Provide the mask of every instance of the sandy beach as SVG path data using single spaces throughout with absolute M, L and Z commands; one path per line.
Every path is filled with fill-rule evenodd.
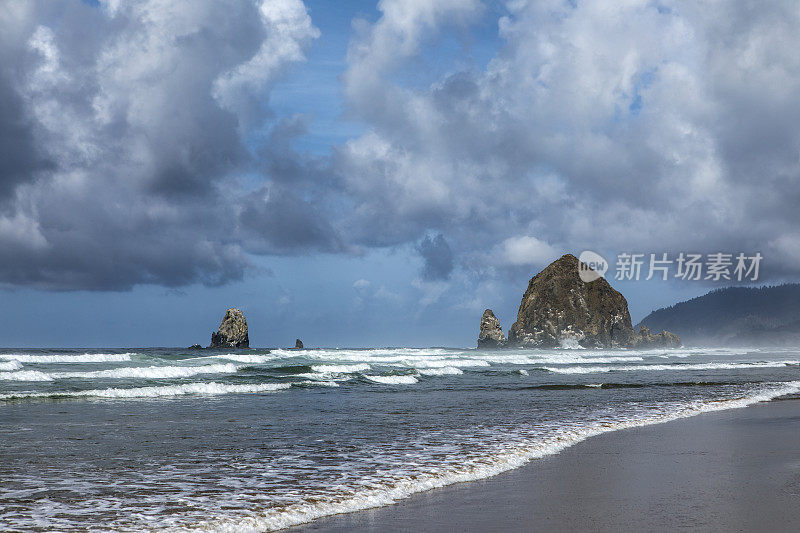
M 598 435 L 557 454 L 489 479 L 456 485 L 415 495 L 392 506 L 329 517 L 292 529 L 296 531 L 344 532 L 349 531 L 710 531 L 799 531 L 800 523 L 800 400 L 788 399 L 753 405 L 746 408 L 715 412 L 662 424 Z

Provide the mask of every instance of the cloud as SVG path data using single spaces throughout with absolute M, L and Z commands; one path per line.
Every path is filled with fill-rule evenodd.
M 248 116 L 255 112 L 256 117 L 260 115 L 258 108 L 260 99 L 264 97 L 264 91 L 290 63 L 304 60 L 306 50 L 314 39 L 320 36 L 319 30 L 314 27 L 302 1 L 296 0 L 264 0 L 258 7 L 261 22 L 265 30 L 265 36 L 257 52 L 250 59 L 219 75 L 214 81 L 212 87 L 212 94 L 223 107 L 236 112 L 240 123 L 250 122 Z
M 420 279 L 413 279 L 411 285 L 422 293 L 418 303 L 419 308 L 417 312 L 419 315 L 425 308 L 437 303 L 443 295 L 450 287 L 449 283 L 442 281 L 427 281 Z
M 0 279 L 3 283 L 54 289 L 126 289 L 143 282 L 175 287 L 198 282 L 213 285 L 243 278 L 252 263 L 247 255 L 265 250 L 282 253 L 293 244 L 315 246 L 327 228 L 308 221 L 316 218 L 306 200 L 279 187 L 271 189 L 275 203 L 265 206 L 279 211 L 292 208 L 292 229 L 276 224 L 276 231 L 256 240 L 252 234 L 258 221 L 272 222 L 258 202 L 264 195 L 252 195 L 239 176 L 258 170 L 245 134 L 248 128 L 269 123 L 272 113 L 264 106 L 271 86 L 294 63 L 303 60 L 303 53 L 318 34 L 300 0 L 262 2 L 176 4 L 151 1 L 115 3 L 93 6 L 88 3 L 15 2 L 0 12 L 0 25 L 11 30 L 0 36 L 0 188 L 4 199 L 0 204 Z M 253 215 L 244 225 L 237 222 L 240 211 Z M 262 178 L 269 189 L 270 176 Z
M 281 254 L 295 253 L 299 250 L 314 250 L 334 252 L 340 251 L 340 245 L 333 229 L 329 226 L 325 217 L 317 216 L 320 211 L 313 200 L 305 200 L 299 197 L 289 188 L 273 184 L 256 193 L 250 194 L 243 202 L 240 218 L 242 242 L 248 251 L 255 253 L 276 255 Z
M 174 287 L 193 283 L 220 284 L 246 277 L 254 254 L 357 253 L 369 248 L 414 247 L 424 260 L 419 285 L 453 278 L 460 271 L 478 277 L 521 276 L 559 251 L 646 252 L 763 252 L 764 271 L 775 277 L 800 274 L 796 250 L 800 192 L 800 55 L 800 13 L 792 0 L 757 5 L 739 2 L 706 4 L 681 0 L 616 2 L 510 1 L 490 9 L 477 0 L 381 0 L 377 21 L 356 20 L 341 80 L 344 114 L 364 132 L 333 147 L 330 158 L 298 150 L 311 119 L 301 114 L 278 115 L 268 107 L 271 89 L 303 58 L 314 41 L 325 42 L 301 0 L 181 4 L 141 1 L 92 7 L 86 3 L 17 2 L 1 12 L 0 54 L 0 283 L 58 289 L 125 289 L 144 282 Z M 496 23 L 496 38 L 475 48 L 496 47 L 488 60 L 472 60 L 470 45 Z M 446 291 L 436 284 L 425 301 L 436 302 Z
M 379 5 L 383 16 L 354 39 L 344 80 L 349 109 L 369 125 L 367 133 L 341 146 L 336 162 L 346 194 L 358 199 L 357 207 L 344 222 L 354 239 L 373 245 L 393 245 L 433 232 L 446 234 L 457 258 L 482 262 L 481 268 L 539 262 L 550 253 L 546 243 L 557 243 L 568 251 L 584 250 L 676 252 L 685 250 L 755 252 L 768 243 L 773 253 L 764 259 L 781 263 L 772 273 L 800 273 L 800 265 L 786 261 L 785 242 L 775 236 L 796 233 L 800 218 L 795 207 L 800 196 L 800 130 L 793 126 L 800 117 L 800 102 L 790 96 L 800 89 L 800 58 L 792 52 L 800 46 L 800 13 L 791 1 L 755 6 L 739 3 L 709 6 L 688 2 L 508 2 L 498 22 L 499 50 L 486 66 L 444 66 L 431 83 L 410 82 L 403 69 L 439 52 L 435 46 L 456 28 L 470 25 L 482 11 L 471 2 L 430 2 L 428 6 L 386 0 Z
M 558 252 L 551 246 L 547 243 L 531 236 L 519 236 L 509 238 L 505 240 L 495 249 L 494 253 L 499 256 L 501 261 L 508 265 L 517 266 L 527 265 L 544 266 L 558 258 Z
M 422 278 L 427 281 L 444 280 L 448 279 L 454 267 L 454 254 L 444 237 L 441 233 L 432 238 L 427 236 L 418 244 L 416 248 L 418 252 L 422 257 L 424 261 L 421 273 Z
M 33 122 L 25 113 L 22 99 L 5 76 L 0 75 L 0 197 L 2 202 L 8 199 L 18 184 L 23 182 L 29 176 L 48 169 L 51 165 L 42 150 L 36 145 L 33 128 Z M 2 54 L 0 61 L 6 59 Z
M 386 286 L 382 285 L 374 292 L 374 298 L 379 300 L 388 301 L 394 303 L 399 303 L 403 302 L 403 297 L 399 294 L 390 290 Z
M 362 290 L 366 289 L 370 287 L 371 283 L 370 281 L 363 278 L 358 280 L 353 283 L 353 287 L 357 290 Z
M 392 291 L 383 284 L 373 289 L 373 284 L 369 280 L 363 279 L 359 279 L 352 284 L 357 296 L 354 300 L 354 305 L 356 308 L 373 307 L 375 310 L 374 315 L 380 315 L 379 309 L 385 306 L 387 302 L 391 303 L 396 309 L 404 303 L 404 299 L 402 295 Z

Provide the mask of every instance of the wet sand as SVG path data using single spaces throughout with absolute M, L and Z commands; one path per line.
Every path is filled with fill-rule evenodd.
M 556 455 L 537 460 L 524 467 L 484 480 L 459 484 L 419 494 L 391 506 L 324 518 L 289 531 L 347 532 L 352 531 L 466 531 L 626 531 L 800 531 L 800 400 L 794 399 L 757 404 L 750 407 L 700 415 L 663 424 L 597 435 Z

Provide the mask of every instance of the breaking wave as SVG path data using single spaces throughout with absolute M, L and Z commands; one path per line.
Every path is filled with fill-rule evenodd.
M 131 388 L 115 388 L 75 391 L 32 393 L 12 393 L 0 395 L 0 399 L 6 400 L 13 399 L 38 398 L 86 397 L 109 398 L 148 398 L 193 395 L 212 395 L 271 392 L 287 389 L 291 387 L 292 383 L 270 383 L 243 385 L 227 384 L 212 382 L 175 385 Z
M 384 349 L 354 349 L 350 350 L 338 349 L 311 349 L 299 350 L 293 349 L 289 350 L 279 349 L 272 350 L 271 353 L 280 357 L 299 357 L 307 359 L 314 359 L 337 360 L 345 361 L 352 360 L 363 361 L 369 358 L 384 358 L 392 360 L 406 356 L 421 356 L 425 357 L 446 355 L 454 353 L 458 353 L 453 350 L 436 348 L 427 349 L 413 348 L 388 348 Z
M 668 371 L 697 370 L 726 370 L 764 368 L 778 368 L 793 365 L 800 365 L 800 361 L 778 361 L 772 362 L 732 363 L 709 363 L 687 364 L 659 365 L 658 364 L 648 365 L 606 366 L 560 367 L 544 367 L 542 368 L 553 373 L 568 374 L 582 374 L 601 373 L 619 371 Z
M 391 375 L 387 376 L 373 375 L 364 375 L 365 378 L 369 380 L 377 383 L 386 384 L 413 384 L 419 382 L 414 376 L 408 375 Z
M 190 367 L 186 366 L 171 366 L 129 367 L 96 371 L 78 372 L 56 372 L 48 373 L 37 371 L 0 372 L 0 379 L 18 381 L 50 381 L 62 379 L 90 379 L 97 378 L 120 379 L 174 379 L 190 377 L 203 374 L 214 374 L 235 373 L 238 368 L 232 363 Z
M 458 368 L 481 367 L 486 367 L 490 366 L 490 362 L 483 359 L 475 359 L 459 358 L 457 359 L 406 359 L 394 364 L 393 366 L 403 366 L 417 368 L 433 368 L 454 367 Z
M 22 365 L 16 360 L 12 360 L 7 362 L 0 362 L 0 371 L 12 371 L 21 369 Z
M 242 354 L 231 353 L 227 354 L 208 356 L 196 358 L 194 359 L 217 358 L 222 358 L 237 362 L 253 364 L 261 364 L 273 361 L 278 358 L 272 355 L 258 354 Z
M 46 355 L 18 354 L 0 354 L 0 360 L 10 360 L 25 363 L 42 364 L 65 363 L 94 363 L 121 362 L 130 361 L 132 355 L 136 355 L 136 353 L 130 352 L 117 354 L 107 353 L 98 353 Z
M 43 372 L 30 370 L 19 370 L 21 371 L 5 372 L 0 372 L 0 380 L 9 381 L 53 381 L 51 375 Z
M 415 371 L 422 375 L 431 376 L 456 375 L 460 375 L 464 373 L 461 369 L 456 367 L 450 366 L 443 366 L 445 367 L 431 368 L 417 368 Z
M 352 373 L 365 371 L 371 368 L 369 364 L 363 363 L 362 364 L 348 365 L 316 365 L 310 367 L 313 372 L 324 373 Z

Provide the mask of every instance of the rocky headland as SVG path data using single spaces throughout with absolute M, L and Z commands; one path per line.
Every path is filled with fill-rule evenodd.
M 654 311 L 642 320 L 639 326 L 646 326 L 655 331 L 667 330 L 675 332 L 685 341 L 696 345 L 719 346 L 800 346 L 800 283 L 758 287 L 729 287 L 716 289 L 704 295 Z

